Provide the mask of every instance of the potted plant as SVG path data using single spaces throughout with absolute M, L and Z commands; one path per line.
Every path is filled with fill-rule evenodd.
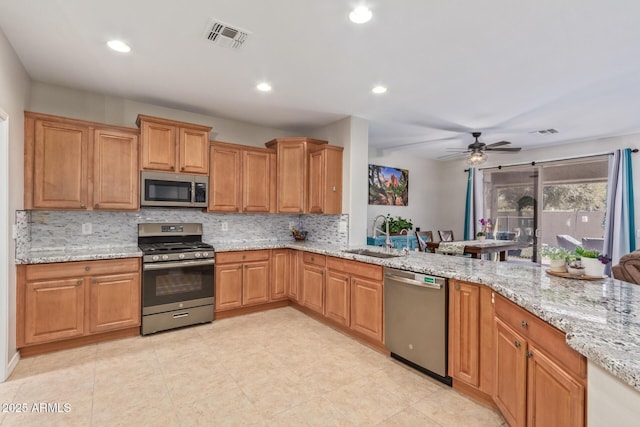
M 557 272 L 562 273 L 567 271 L 566 267 L 567 261 L 570 258 L 571 254 L 567 249 L 550 246 L 543 246 L 540 251 L 540 255 L 541 257 L 550 259 L 550 270 L 553 272 Z
M 490 229 L 492 224 L 490 219 L 480 218 L 479 222 L 481 225 L 481 230 L 476 233 L 476 237 L 481 241 L 484 241 Z
M 600 254 L 597 250 L 587 250 L 578 245 L 574 251 L 576 255 L 580 257 L 581 264 L 584 268 L 584 274 L 588 276 L 603 277 L 604 275 L 604 267 L 612 260 L 608 256 Z
M 399 216 L 395 217 L 391 217 L 388 213 L 386 224 L 388 224 L 389 230 L 389 234 L 399 234 L 403 229 L 410 230 L 413 228 L 412 219 L 407 220 Z M 384 227 L 387 225 L 383 224 L 383 231 L 386 231 Z

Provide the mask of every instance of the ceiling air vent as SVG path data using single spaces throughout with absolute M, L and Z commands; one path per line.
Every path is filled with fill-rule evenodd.
M 224 47 L 236 50 L 240 49 L 246 41 L 250 33 L 250 32 L 214 19 L 210 23 L 207 28 L 205 36 L 209 40 L 215 44 Z
M 554 134 L 558 133 L 559 131 L 555 129 L 551 128 L 547 129 L 546 129 L 534 131 L 530 132 L 530 133 L 543 135 Z

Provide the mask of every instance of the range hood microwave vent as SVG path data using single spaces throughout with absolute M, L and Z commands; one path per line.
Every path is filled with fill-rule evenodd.
M 250 32 L 225 23 L 214 18 L 209 24 L 206 31 L 205 37 L 210 41 L 217 45 L 235 50 L 239 50 L 245 43 L 251 33 Z

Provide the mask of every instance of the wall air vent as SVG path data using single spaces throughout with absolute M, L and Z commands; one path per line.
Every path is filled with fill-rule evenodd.
M 214 19 L 207 26 L 205 37 L 216 45 L 236 50 L 240 49 L 244 44 L 251 33 L 250 32 Z

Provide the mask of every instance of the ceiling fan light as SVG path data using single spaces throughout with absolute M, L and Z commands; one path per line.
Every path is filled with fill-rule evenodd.
M 468 165 L 472 167 L 474 166 L 478 166 L 486 162 L 487 158 L 487 156 L 484 152 L 480 151 L 474 151 L 468 156 L 467 161 Z

